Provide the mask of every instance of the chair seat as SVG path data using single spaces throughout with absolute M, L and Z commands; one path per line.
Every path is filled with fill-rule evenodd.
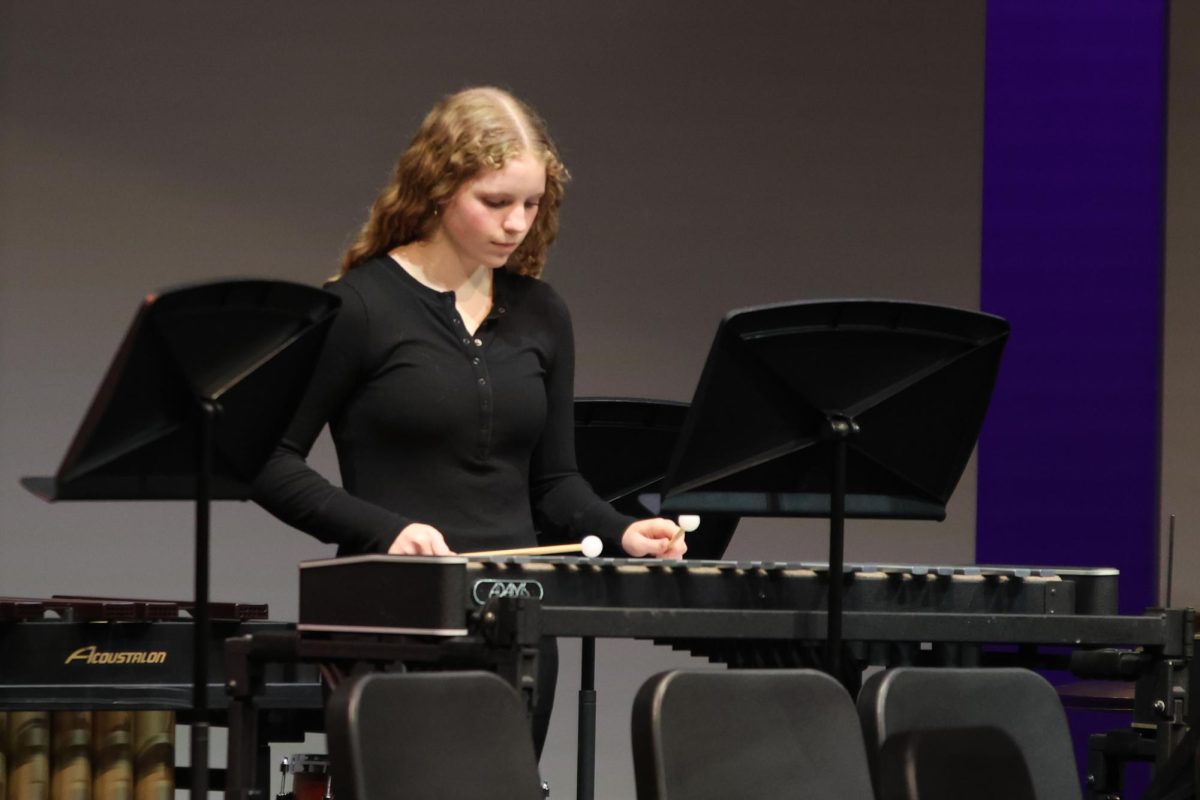
M 433 672 L 425 673 L 371 673 L 339 687 L 331 696 L 326 715 L 334 796 L 339 800 L 419 800 L 502 797 L 517 800 L 542 800 L 541 786 L 526 710 L 515 690 L 495 674 L 484 672 Z
M 890 736 L 881 750 L 879 761 L 879 800 L 1034 800 L 1036 795 L 1021 752 L 1012 738 L 994 727 L 967 727 L 969 728 L 910 731 Z
M 669 671 L 652 677 L 642 687 L 635 700 L 631 729 L 638 800 L 722 800 L 745 797 L 801 798 L 838 798 L 842 800 L 873 800 L 866 754 L 853 702 L 845 689 L 828 675 L 812 670 Z
M 891 743 L 894 737 L 919 733 L 926 737 L 904 744 L 911 759 L 941 759 L 934 745 L 951 746 L 957 733 L 965 736 L 960 747 L 969 747 L 968 730 L 988 728 L 997 736 L 1007 737 L 1029 774 L 1033 800 L 1081 800 L 1081 787 L 1065 713 L 1054 688 L 1040 675 L 1025 669 L 977 669 L 900 667 L 870 676 L 859 695 L 858 706 L 869 758 L 879 787 L 884 769 L 883 752 L 901 745 Z M 1012 763 L 1010 748 L 998 749 L 993 753 L 986 747 L 970 754 L 989 775 L 1001 776 L 1007 763 Z M 924 772 L 926 766 L 913 761 L 906 768 Z

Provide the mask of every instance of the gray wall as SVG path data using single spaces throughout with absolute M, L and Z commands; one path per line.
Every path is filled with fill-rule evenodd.
M 83 503 L 46 506 L 18 488 L 18 477 L 54 471 L 143 293 L 176 283 L 230 276 L 262 276 L 316 283 L 333 271 L 337 256 L 426 108 L 440 95 L 477 82 L 508 85 L 547 117 L 573 173 L 561 234 L 546 275 L 572 306 L 578 332 L 578 393 L 689 400 L 717 320 L 733 307 L 802 298 L 881 296 L 976 307 L 978 296 L 984 4 L 957 0 L 731 3 L 703 13 L 692 3 L 384 3 L 330 4 L 271 1 L 249 5 L 0 3 L 0 594 L 44 596 L 58 591 L 175 597 L 191 594 L 191 508 L 185 504 Z M 223 504 L 214 513 L 213 596 L 270 604 L 274 618 L 295 619 L 295 563 L 330 551 L 249 505 Z M 644 676 L 688 659 L 641 643 L 601 642 L 599 649 L 600 749 L 598 797 L 632 797 L 628 703 Z M 963 480 L 945 523 L 853 523 L 848 533 L 849 558 L 969 562 L 974 557 L 974 468 Z M 818 558 L 825 552 L 823 522 L 744 522 L 730 555 L 751 559 Z M 568 642 L 546 771 L 557 797 L 573 796 L 575 644 Z M 313 457 L 321 468 L 333 472 L 327 443 Z
M 1161 493 L 1164 564 L 1161 599 L 1165 599 L 1169 515 L 1176 515 L 1175 559 L 1172 604 L 1200 607 L 1200 583 L 1195 579 L 1200 563 L 1200 486 L 1200 375 L 1196 348 L 1200 338 L 1200 259 L 1200 118 L 1200 5 L 1188 0 L 1172 0 L 1171 13 L 1168 128 L 1165 302 Z

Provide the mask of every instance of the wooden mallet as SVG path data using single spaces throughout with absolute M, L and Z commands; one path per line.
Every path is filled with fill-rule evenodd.
M 687 533 L 696 530 L 700 524 L 700 519 L 698 515 L 685 515 L 678 516 L 678 529 L 669 541 L 668 549 L 676 543 Z
M 588 558 L 594 558 L 599 556 L 603 549 L 603 544 L 600 538 L 590 534 L 579 543 L 504 549 L 466 553 L 462 555 L 470 557 L 511 556 L 537 556 L 579 553 Z

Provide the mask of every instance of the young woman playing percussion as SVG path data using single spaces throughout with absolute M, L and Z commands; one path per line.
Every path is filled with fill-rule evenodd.
M 533 546 L 540 531 L 575 540 L 597 534 L 610 554 L 681 557 L 687 548 L 674 523 L 664 519 L 635 520 L 620 514 L 596 496 L 578 472 L 575 462 L 573 408 L 574 345 L 569 314 L 560 297 L 539 278 L 556 231 L 567 173 L 540 118 L 512 95 L 495 88 L 472 88 L 443 99 L 428 114 L 342 261 L 340 278 L 326 286 L 343 300 L 307 393 L 287 434 L 255 484 L 255 499 L 281 520 L 338 547 L 338 555 L 373 553 L 440 555 Z M 317 434 L 329 424 L 342 476 L 342 487 L 333 486 L 304 462 Z M 553 692 L 552 678 L 539 693 L 548 700 L 535 718 L 535 737 L 540 753 Z M 554 650 L 543 647 L 547 669 L 554 667 Z

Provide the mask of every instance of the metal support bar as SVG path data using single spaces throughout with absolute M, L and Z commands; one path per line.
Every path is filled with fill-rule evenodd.
M 1158 611 L 1139 616 L 1070 615 L 1066 616 L 971 613 L 951 614 L 846 611 L 843 615 L 843 639 L 848 642 L 942 642 L 1072 646 L 1077 647 L 1133 645 L 1156 649 L 1168 657 L 1185 647 L 1180 640 L 1183 626 L 1177 611 Z M 626 609 L 579 607 L 546 607 L 541 610 L 541 633 L 550 636 L 593 636 L 599 638 L 638 638 L 663 640 L 706 639 L 748 640 L 761 639 L 823 642 L 827 628 L 825 611 L 753 611 L 697 609 Z
M 596 733 L 595 648 L 595 638 L 584 636 L 581 640 L 581 677 L 578 703 L 577 782 L 577 800 L 591 800 L 594 796 Z

